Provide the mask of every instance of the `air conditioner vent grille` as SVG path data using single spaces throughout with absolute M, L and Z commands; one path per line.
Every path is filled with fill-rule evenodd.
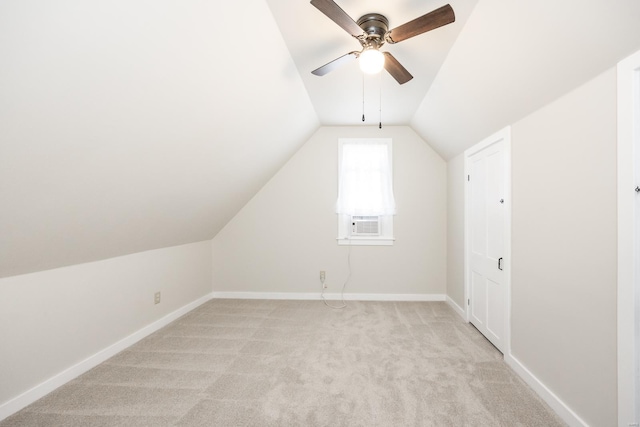
M 380 233 L 380 222 L 378 216 L 352 216 L 352 235 L 367 236 L 378 236 Z

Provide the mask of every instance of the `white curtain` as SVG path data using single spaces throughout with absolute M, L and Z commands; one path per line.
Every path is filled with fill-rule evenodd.
M 343 140 L 341 144 L 341 161 L 339 167 L 339 183 L 337 207 L 336 212 L 340 214 L 359 215 L 395 215 L 395 202 L 393 192 L 392 173 L 391 140 L 378 141 L 374 140 Z

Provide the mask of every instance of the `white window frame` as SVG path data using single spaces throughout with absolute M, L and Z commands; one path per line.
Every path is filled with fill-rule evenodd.
M 371 236 L 353 235 L 351 231 L 352 229 L 352 220 L 351 215 L 343 214 L 337 214 L 338 218 L 338 234 L 337 241 L 338 245 L 355 245 L 378 246 L 392 246 L 395 240 L 393 229 L 393 215 L 379 215 L 379 234 L 375 236 Z M 389 158 L 391 174 L 393 179 L 393 147 L 391 138 L 340 138 L 338 141 L 338 174 L 340 173 L 342 162 L 342 148 L 345 143 L 356 141 L 360 142 L 367 141 L 374 141 L 379 144 L 383 143 L 387 145 L 389 149 Z M 340 176 L 338 176 L 338 182 L 340 182 Z

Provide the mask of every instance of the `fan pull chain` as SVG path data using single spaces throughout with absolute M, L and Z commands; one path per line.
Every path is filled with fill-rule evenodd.
M 382 122 L 381 124 L 382 114 L 381 112 L 382 108 L 382 73 L 379 73 L 379 120 L 379 129 L 382 129 Z
M 365 109 L 364 90 L 364 73 L 362 73 L 362 114 L 362 120 L 364 123 L 365 119 L 365 115 L 364 113 Z

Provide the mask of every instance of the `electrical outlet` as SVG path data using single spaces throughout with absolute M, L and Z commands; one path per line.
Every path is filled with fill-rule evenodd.
M 156 292 L 154 296 L 154 302 L 155 304 L 159 304 L 161 300 L 161 292 Z
M 326 277 L 326 272 L 324 271 L 320 271 L 320 278 L 321 282 L 324 282 Z

